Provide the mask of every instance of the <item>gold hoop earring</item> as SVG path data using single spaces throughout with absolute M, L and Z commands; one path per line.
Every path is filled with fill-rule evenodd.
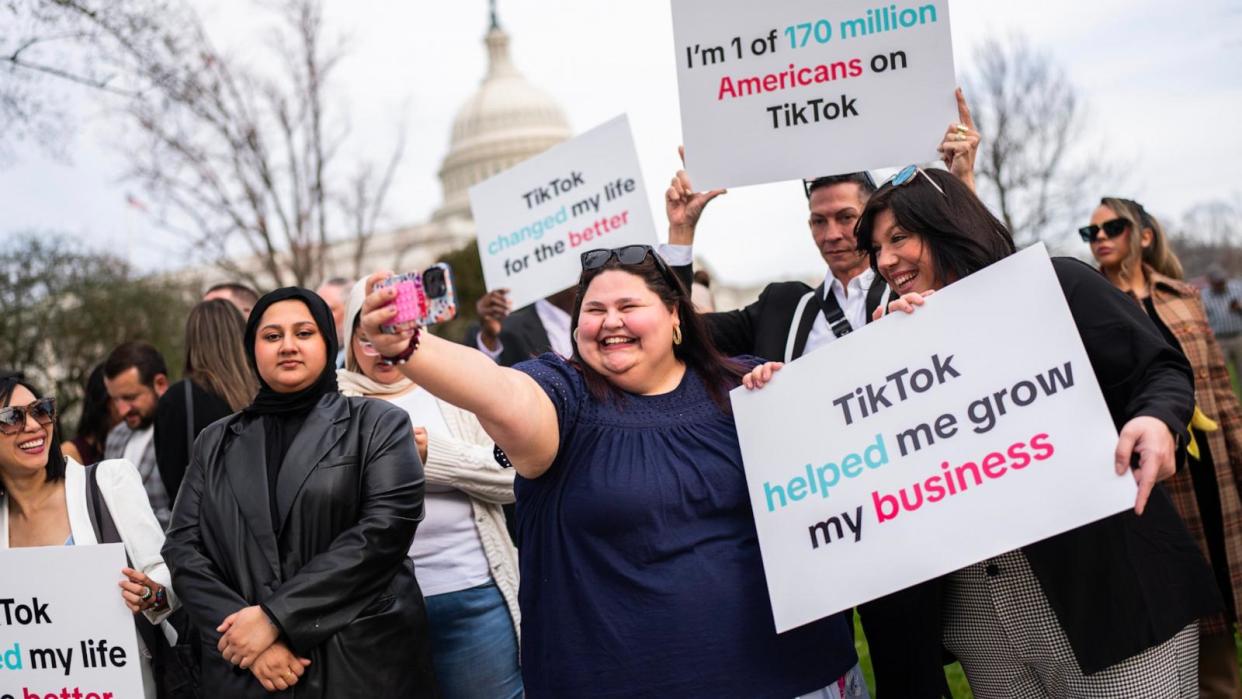
M 679 325 L 674 325 L 672 330 L 672 334 L 673 344 L 676 346 L 681 344 L 683 338 L 681 329 Z

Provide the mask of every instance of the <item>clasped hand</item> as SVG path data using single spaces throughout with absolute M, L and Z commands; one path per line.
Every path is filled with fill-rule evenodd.
M 276 642 L 279 634 L 278 630 L 260 606 L 248 606 L 226 617 L 216 630 L 223 634 L 217 646 L 225 660 L 244 669 L 249 669 L 259 656 Z
M 309 659 L 297 657 L 284 643 L 277 641 L 257 657 L 250 670 L 268 692 L 284 691 L 296 684 L 311 663 Z

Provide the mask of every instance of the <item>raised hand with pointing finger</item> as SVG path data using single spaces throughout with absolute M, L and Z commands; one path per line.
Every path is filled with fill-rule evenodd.
M 975 161 L 981 141 L 981 136 L 976 127 L 961 88 L 955 90 L 959 119 L 958 123 L 950 124 L 938 148 L 940 154 L 947 168 L 973 191 L 975 190 L 974 169 Z

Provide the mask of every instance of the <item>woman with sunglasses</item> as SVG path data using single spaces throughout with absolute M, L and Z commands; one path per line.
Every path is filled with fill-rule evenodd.
M 1138 455 L 1136 508 L 978 563 L 863 606 L 862 615 L 875 663 L 877 688 L 889 696 L 937 696 L 943 684 L 940 643 L 961 662 L 976 697 L 1192 697 L 1197 695 L 1197 619 L 1219 611 L 1211 574 L 1164 491 L 1154 481 L 1172 474 L 1193 406 L 1190 370 L 1182 356 L 1166 344 L 1139 309 L 1091 268 L 1075 260 L 1057 257 L 1052 263 L 1120 436 L 1115 467 L 1121 475 Z M 973 193 L 949 173 L 910 167 L 872 195 L 857 225 L 858 246 L 871 255 L 871 264 L 902 296 L 891 309 L 913 312 L 925 296 L 1015 252 L 1010 234 Z
M 1220 610 L 1211 574 L 1165 491 L 1155 483 L 1173 473 L 1193 407 L 1190 371 L 1183 357 L 1168 345 L 1137 307 L 1090 267 L 1069 258 L 1054 258 L 1053 265 L 1106 402 L 1120 433 L 1115 467 L 1121 476 L 1135 454 L 1139 491 L 1134 509 L 1009 552 L 861 606 L 861 617 L 870 644 L 877 685 L 885 696 L 939 697 L 944 689 L 940 646 L 959 659 L 976 697 L 1198 697 L 1196 620 Z M 873 194 L 858 222 L 858 246 L 870 254 L 873 267 L 903 296 L 889 308 L 913 313 L 927 295 L 1015 252 L 1010 234 L 970 190 L 946 173 L 909 166 Z M 762 386 L 780 366 L 769 363 L 745 378 L 747 386 Z
M 201 639 L 203 695 L 211 697 L 262 697 L 291 688 L 298 698 L 435 696 L 422 596 L 406 553 L 422 515 L 423 475 L 406 413 L 384 402 L 340 396 L 332 359 L 338 354 L 333 314 L 321 297 L 305 288 L 281 288 L 259 298 L 250 315 L 242 341 L 260 390 L 247 408 L 213 424 L 199 435 L 174 508 L 164 550 L 176 586 Z
M 170 586 L 170 574 L 160 552 L 164 537 L 135 466 L 123 460 L 106 460 L 88 468 L 63 456 L 58 446 L 61 437 L 54 398 L 41 396 L 36 388 L 19 374 L 0 374 L 0 549 L 37 546 L 75 546 L 99 544 L 88 503 L 96 491 L 106 505 L 133 568 L 122 568 L 123 580 L 119 583 L 125 604 L 136 615 L 142 612 L 138 638 L 145 698 L 154 699 L 157 695 L 157 684 L 146 639 L 154 640 L 157 627 L 180 605 Z
M 390 402 L 408 412 L 426 477 L 425 517 L 408 552 L 427 606 L 433 660 L 439 689 L 445 699 L 509 699 L 523 696 L 518 656 L 518 554 L 507 531 L 502 505 L 514 503 L 514 471 L 501 468 L 493 457 L 494 445 L 474 415 L 437 399 L 402 374 L 397 367 L 382 362 L 377 349 L 358 329 L 367 280 L 360 280 L 352 289 L 346 309 L 345 368 L 337 371 L 337 381 L 342 395 L 374 398 Z
M 1203 697 L 1235 697 L 1240 683 L 1233 629 L 1242 600 L 1242 493 L 1238 492 L 1242 469 L 1242 409 L 1232 388 L 1223 355 L 1208 322 L 1199 291 L 1183 281 L 1182 264 L 1171 250 L 1162 226 L 1139 202 L 1107 196 L 1093 212 L 1091 224 L 1079 230 L 1105 276 L 1147 314 L 1169 344 L 1183 351 L 1194 372 L 1197 411 L 1190 427 L 1193 438 L 1188 466 L 1165 483 L 1176 507 L 1213 568 L 1226 612 L 1200 621 L 1200 690 Z
M 567 360 L 551 353 L 506 370 L 480 353 L 409 328 L 396 335 L 381 334 L 380 326 L 393 318 L 392 289 L 376 289 L 365 302 L 362 328 L 380 352 L 407 377 L 441 399 L 474 413 L 517 473 L 517 533 L 520 552 L 523 680 L 528 697 L 817 697 L 866 696 L 845 617 L 839 614 L 779 635 L 775 634 L 736 433 L 726 394 L 750 365 L 723 357 L 715 348 L 684 287 L 648 246 L 585 252 L 571 328 L 573 355 Z

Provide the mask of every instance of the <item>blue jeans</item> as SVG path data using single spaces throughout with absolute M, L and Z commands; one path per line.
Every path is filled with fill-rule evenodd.
M 426 597 L 425 602 L 429 620 L 432 651 L 438 686 L 444 699 L 520 699 L 523 695 L 516 634 L 508 609 L 499 590 L 492 581 L 465 590 Z

